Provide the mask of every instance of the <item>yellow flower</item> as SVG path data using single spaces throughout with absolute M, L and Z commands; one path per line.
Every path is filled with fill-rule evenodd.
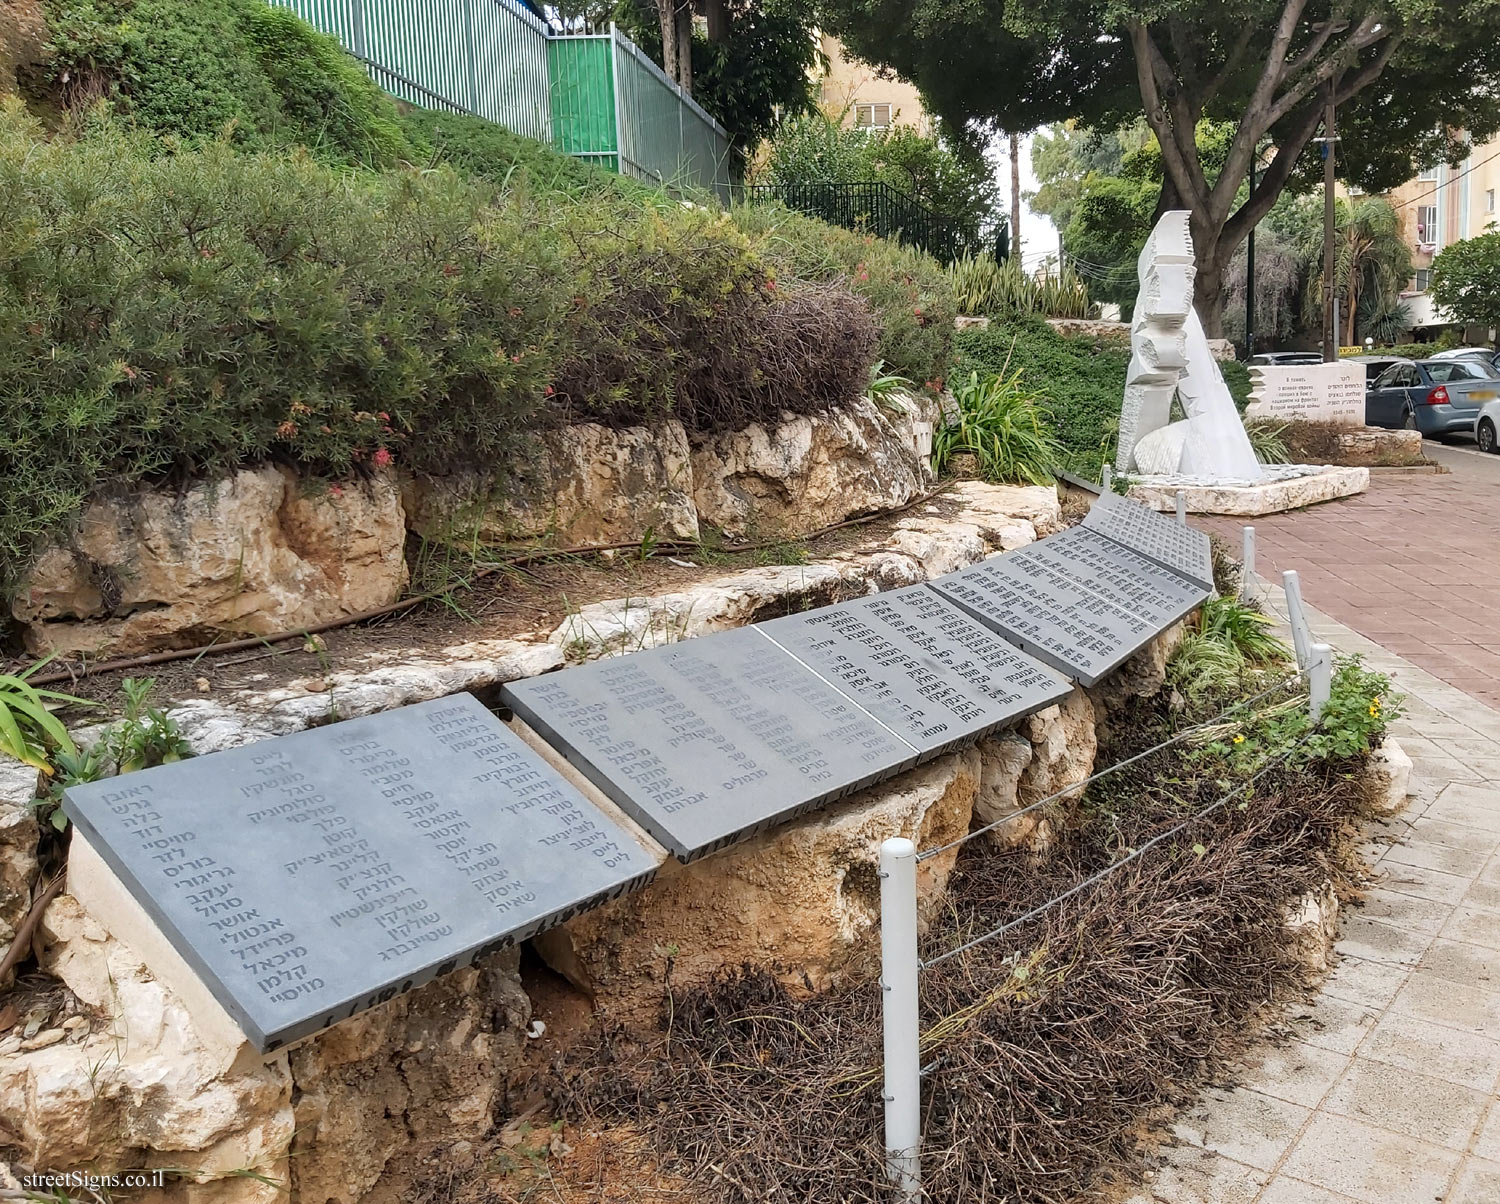
M 1241 744 L 1245 741 L 1245 737 L 1242 733 L 1233 737 L 1233 743 L 1237 745 Z

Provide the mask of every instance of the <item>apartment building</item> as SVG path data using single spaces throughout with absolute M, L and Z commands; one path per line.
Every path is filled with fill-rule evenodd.
M 1453 168 L 1444 163 L 1424 171 L 1388 195 L 1403 223 L 1414 252 L 1415 276 L 1404 296 L 1416 332 L 1451 323 L 1449 318 L 1435 309 L 1428 294 L 1432 261 L 1443 248 L 1463 239 L 1485 233 L 1492 224 L 1500 230 L 1500 138 L 1474 147 L 1464 162 Z
M 846 54 L 838 39 L 828 34 L 819 34 L 819 45 L 827 64 L 819 73 L 820 107 L 830 114 L 843 114 L 844 124 L 861 128 L 879 129 L 899 124 L 914 126 L 924 135 L 933 134 L 933 123 L 923 106 L 916 87 L 902 79 Z

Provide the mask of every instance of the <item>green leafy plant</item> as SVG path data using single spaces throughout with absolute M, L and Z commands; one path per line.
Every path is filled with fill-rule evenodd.
M 120 684 L 125 699 L 123 718 L 113 727 L 107 739 L 107 747 L 118 772 L 122 774 L 153 766 L 175 762 L 193 755 L 176 722 L 159 709 L 148 704 L 155 685 L 155 678 L 126 678 Z
M 64 724 L 53 714 L 48 704 L 92 706 L 85 700 L 58 692 L 34 687 L 28 680 L 47 660 L 29 666 L 20 673 L 0 675 L 0 751 L 50 776 L 54 772 L 53 760 L 56 755 L 75 755 L 77 750 Z
M 1245 423 L 1245 430 L 1257 459 L 1262 463 L 1275 464 L 1286 464 L 1289 460 L 1289 450 L 1285 439 L 1287 423 L 1263 418 Z
M 1023 388 L 1019 370 L 1006 375 L 971 372 L 953 387 L 958 411 L 953 419 L 933 433 L 933 466 L 939 474 L 950 467 L 955 454 L 972 453 L 984 479 L 995 482 L 1045 484 L 1052 481 L 1054 469 L 1060 458 L 1061 446 L 1050 430 L 1046 415 L 1034 395 Z
M 1094 311 L 1086 283 L 1071 269 L 1065 268 L 1060 272 L 1026 273 L 1017 257 L 998 264 L 992 256 L 964 254 L 948 268 L 960 312 L 967 315 L 992 316 L 1035 315 L 1057 318 L 1086 318 Z
M 1168 662 L 1167 679 L 1191 703 L 1231 691 L 1252 671 L 1289 663 L 1291 654 L 1285 643 L 1272 634 L 1272 620 L 1257 609 L 1232 597 L 1218 596 L 1205 602 Z
M 60 832 L 66 830 L 68 819 L 61 807 L 63 792 L 66 787 L 100 780 L 110 775 L 109 750 L 102 744 L 96 744 L 85 750 L 59 751 L 55 758 L 55 774 L 51 781 L 48 793 L 35 799 L 32 805 L 39 822 Z

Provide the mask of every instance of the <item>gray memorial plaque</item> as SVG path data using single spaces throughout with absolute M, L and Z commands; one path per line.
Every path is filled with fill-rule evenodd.
M 640 843 L 583 796 L 470 695 L 466 693 L 68 789 L 64 810 L 256 1046 L 268 1052 L 650 881 L 656 863 Z
M 1070 691 L 1068 683 L 983 627 L 975 619 L 921 584 L 762 623 L 757 628 L 928 757 L 978 737 L 1005 722 L 1056 702 Z
M 1022 567 L 1043 566 L 1066 575 L 1105 600 L 1144 617 L 1159 630 L 1164 630 L 1202 602 L 1210 591 L 1151 560 L 1095 532 L 1076 527 L 1010 553 L 1008 559 Z
M 1099 496 L 1084 519 L 1082 525 L 1184 576 L 1207 589 L 1213 589 L 1212 560 L 1208 535 L 1158 512 L 1141 503 L 1111 492 L 1105 492 Z
M 916 763 L 918 752 L 754 628 L 741 628 L 512 683 L 503 688 L 501 699 L 680 860 L 688 861 L 808 810 L 836 800 Z
M 1029 653 L 1089 687 L 1163 630 L 1143 615 L 1107 601 L 1068 574 L 1035 561 L 1022 565 L 1009 553 L 936 580 L 931 586 Z

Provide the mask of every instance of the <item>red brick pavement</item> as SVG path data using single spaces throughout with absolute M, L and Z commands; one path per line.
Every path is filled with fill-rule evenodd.
M 1495 555 L 1500 504 L 1500 459 L 1438 447 L 1430 454 L 1452 467 L 1451 475 L 1374 475 L 1368 493 L 1301 511 L 1252 519 L 1197 518 L 1192 521 L 1228 540 L 1237 551 L 1244 521 L 1256 527 L 1256 569 L 1261 576 L 1279 583 L 1282 570 L 1297 569 L 1305 601 L 1488 705 L 1500 707 L 1500 581 Z

